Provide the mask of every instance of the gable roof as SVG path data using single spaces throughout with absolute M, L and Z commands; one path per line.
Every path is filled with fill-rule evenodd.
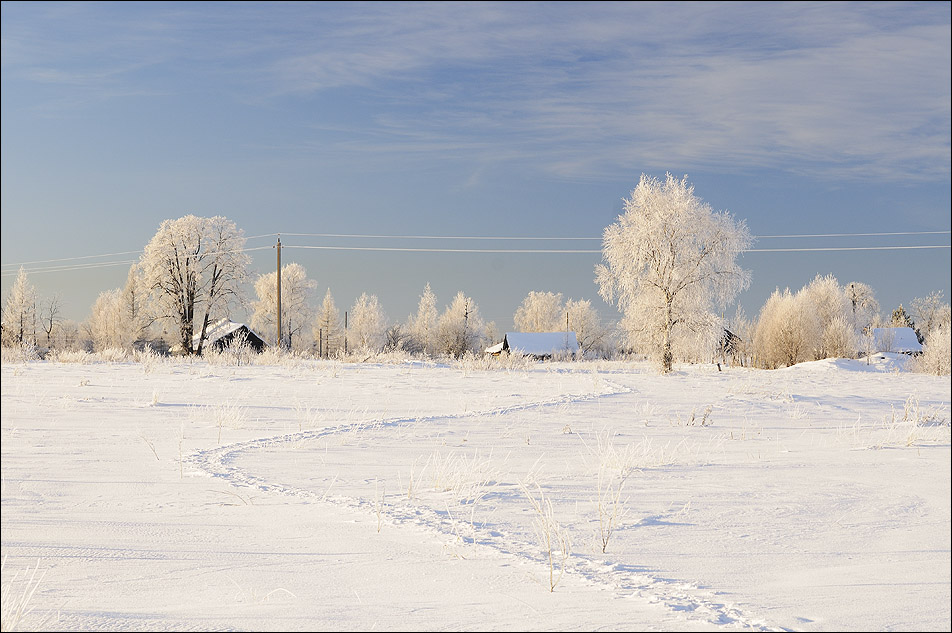
M 253 337 L 263 341 L 260 336 L 244 324 L 231 321 L 230 319 L 224 318 L 209 327 L 206 333 L 205 345 L 210 347 L 216 342 L 229 336 L 243 328 L 247 330 L 249 338 Z M 194 334 L 192 343 L 193 349 L 197 349 L 199 342 L 200 334 Z
M 889 328 L 873 328 L 872 332 L 875 343 L 876 350 L 882 352 L 921 353 L 923 349 L 914 330 L 909 327 L 893 327 Z
M 579 346 L 575 332 L 507 332 L 502 343 L 502 349 L 515 353 L 532 356 L 550 356 L 556 354 L 573 354 L 579 351 Z

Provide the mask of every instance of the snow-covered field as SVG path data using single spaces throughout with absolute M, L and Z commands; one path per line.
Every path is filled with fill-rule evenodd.
M 5 363 L 2 368 L 2 532 L 4 628 L 80 630 L 735 630 L 950 630 L 950 379 L 898 371 L 899 358 L 878 358 L 873 361 L 822 361 L 775 371 L 683 366 L 662 377 L 647 365 L 601 362 L 531 364 L 487 371 L 472 364 L 365 364 L 292 360 L 273 366 L 211 365 L 203 361 L 79 364 Z M 539 494 L 552 503 L 548 534 L 571 538 L 570 555 L 549 557 L 537 532 Z M 16 622 L 15 608 L 24 601 L 29 612 Z

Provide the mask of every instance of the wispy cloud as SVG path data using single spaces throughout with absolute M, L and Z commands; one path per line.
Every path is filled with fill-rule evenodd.
M 332 104 L 333 108 L 303 108 L 301 146 L 362 155 L 412 154 L 481 163 L 519 161 L 562 176 L 582 178 L 646 168 L 771 168 L 841 177 L 948 179 L 950 159 L 950 24 L 947 4 L 938 3 L 735 3 L 369 3 L 216 4 L 140 6 L 133 12 L 97 6 L 98 27 L 61 29 L 55 42 L 23 43 L 50 28 L 53 17 L 37 18 L 31 29 L 4 26 L 4 68 L 27 80 L 99 87 L 117 83 L 141 89 L 167 88 L 170 74 L 207 81 L 221 93 L 251 102 Z M 316 131 L 326 125 L 349 131 L 346 139 Z

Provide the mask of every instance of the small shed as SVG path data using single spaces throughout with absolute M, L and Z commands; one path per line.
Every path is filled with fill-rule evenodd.
M 579 350 L 576 332 L 507 332 L 501 342 L 485 350 L 487 354 L 498 355 L 504 351 L 515 354 L 543 359 L 558 355 L 575 355 Z
M 914 355 L 921 354 L 923 349 L 914 330 L 909 327 L 890 327 L 888 328 L 873 328 L 872 332 L 875 350 L 879 352 L 894 352 Z
M 253 351 L 260 353 L 265 346 L 265 341 L 245 324 L 234 322 L 226 318 L 219 321 L 207 329 L 204 349 L 221 351 L 236 341 L 244 340 Z M 193 338 L 193 350 L 198 348 L 200 334 L 196 334 Z

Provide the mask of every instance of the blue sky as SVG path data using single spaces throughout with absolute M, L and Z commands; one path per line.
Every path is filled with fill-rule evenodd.
M 23 262 L 42 297 L 60 294 L 67 318 L 84 319 L 99 292 L 121 286 L 133 260 L 165 219 L 187 215 L 226 215 L 247 233 L 249 248 L 269 246 L 281 232 L 284 262 L 299 261 L 318 283 L 318 299 L 329 286 L 343 311 L 363 292 L 376 294 L 393 322 L 406 319 L 429 281 L 443 306 L 460 290 L 475 299 L 485 319 L 511 329 L 513 313 L 529 290 L 561 292 L 566 298 L 589 299 L 610 319 L 618 314 L 598 298 L 594 275 L 598 253 L 460 253 L 293 249 L 298 246 L 519 250 L 598 250 L 603 229 L 615 220 L 640 174 L 688 176 L 698 198 L 747 222 L 759 249 L 943 245 L 940 249 L 750 252 L 741 259 L 754 281 L 738 301 L 752 317 L 775 287 L 799 289 L 819 273 L 871 284 L 885 310 L 937 289 L 950 297 L 950 3 L 304 3 L 49 3 L 2 3 L 2 288 L 4 298 Z M 292 234 L 588 238 L 568 240 L 436 240 L 305 236 Z M 255 272 L 274 270 L 274 250 L 253 251 Z M 767 236 L 916 232 L 920 234 L 781 238 Z

